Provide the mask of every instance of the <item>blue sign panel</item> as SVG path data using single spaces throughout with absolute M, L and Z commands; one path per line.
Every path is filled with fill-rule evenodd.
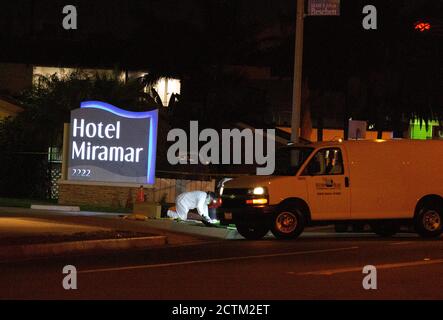
M 89 101 L 81 103 L 81 108 L 71 111 L 70 143 L 68 180 L 122 183 L 153 184 L 155 180 L 155 169 L 157 134 L 158 116 L 158 110 L 146 112 L 130 112 L 106 103 L 97 101 Z

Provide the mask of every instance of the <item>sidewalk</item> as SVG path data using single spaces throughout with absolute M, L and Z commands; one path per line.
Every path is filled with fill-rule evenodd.
M 104 228 L 136 232 L 141 232 L 167 236 L 168 240 L 168 244 L 185 244 L 195 242 L 222 239 L 238 239 L 242 238 L 235 229 L 231 229 L 214 227 L 206 227 L 201 222 L 192 220 L 185 222 L 179 222 L 168 219 L 151 219 L 144 221 L 136 221 L 127 219 L 123 219 L 126 214 L 114 213 L 93 212 L 79 211 L 79 212 L 39 210 L 24 208 L 16 208 L 0 207 L 0 219 L 7 217 L 33 218 L 59 222 L 99 228 Z
M 235 228 L 217 227 L 208 227 L 204 225 L 199 221 L 195 220 L 176 222 L 178 221 L 167 219 L 150 219 L 143 221 L 124 219 L 125 214 L 81 211 L 79 212 L 55 211 L 0 207 L 0 221 L 7 217 L 43 219 L 48 222 L 58 223 L 60 230 L 63 230 L 63 224 L 68 224 L 75 225 L 78 230 L 90 228 L 96 232 L 102 230 L 116 230 L 128 232 L 133 232 L 146 233 L 165 237 L 168 245 L 184 245 L 193 244 L 210 241 L 244 239 Z M 302 237 L 337 236 L 332 226 L 327 226 L 323 227 L 311 227 L 306 230 Z M 2 232 L 1 223 L 0 225 L 0 235 Z M 274 238 L 269 232 L 269 237 Z
M 137 230 L 131 230 L 131 228 L 123 228 L 107 223 L 111 219 L 95 218 L 95 224 L 90 221 L 84 221 L 88 216 L 82 217 L 70 215 L 63 215 L 51 212 L 36 212 L 30 209 L 0 208 L 0 261 L 6 261 L 19 260 L 38 257 L 46 257 L 58 255 L 77 254 L 118 250 L 148 248 L 168 244 L 168 237 L 148 228 Z
M 4 238 L 12 238 L 27 237 L 39 235 L 49 235 L 66 236 L 77 233 L 84 233 L 104 231 L 110 231 L 110 229 L 104 228 L 86 226 L 71 224 L 49 221 L 37 218 L 19 217 L 0 217 L 0 239 L 4 240 Z

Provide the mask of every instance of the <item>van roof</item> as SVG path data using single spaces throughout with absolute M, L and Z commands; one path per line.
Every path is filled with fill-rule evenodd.
M 411 144 L 436 143 L 443 144 L 443 140 L 423 140 L 401 139 L 379 139 L 371 140 L 362 139 L 358 140 L 343 140 L 339 141 L 335 140 L 333 141 L 311 142 L 313 143 L 295 144 L 289 146 L 306 147 L 312 147 L 316 148 L 319 147 L 323 147 L 343 145 L 353 145 L 357 144 L 362 145 L 370 145 L 382 143 L 385 144 Z

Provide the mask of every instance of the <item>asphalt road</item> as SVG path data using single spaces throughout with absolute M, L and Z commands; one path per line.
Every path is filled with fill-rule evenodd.
M 425 240 L 407 234 L 388 239 L 382 239 L 375 236 L 362 234 L 337 234 L 326 232 L 307 233 L 297 241 L 279 241 L 271 239 L 259 241 L 233 240 L 218 240 L 181 246 L 177 245 L 141 251 L 123 252 L 107 255 L 44 259 L 17 263 L 0 265 L 0 299 L 176 299 L 180 300 L 197 299 L 443 299 L 443 239 Z M 62 269 L 67 264 L 76 266 L 78 290 L 64 290 L 62 286 Z M 365 276 L 362 272 L 364 265 L 375 265 L 377 269 L 377 290 L 364 290 L 362 283 Z

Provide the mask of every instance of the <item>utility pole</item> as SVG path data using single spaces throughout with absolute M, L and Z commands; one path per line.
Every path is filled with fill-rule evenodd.
M 297 0 L 296 24 L 295 37 L 294 71 L 293 86 L 292 116 L 291 125 L 291 141 L 295 143 L 299 142 L 300 129 L 301 109 L 302 74 L 303 51 L 304 7 L 304 0 Z

